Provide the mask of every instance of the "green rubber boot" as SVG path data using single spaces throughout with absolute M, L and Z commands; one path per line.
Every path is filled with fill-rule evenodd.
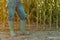
M 20 20 L 20 34 L 30 35 L 28 34 L 30 33 L 26 31 L 26 20 Z
M 14 31 L 13 25 L 13 21 L 8 21 L 8 22 L 10 29 L 11 36 L 15 36 L 16 34 Z

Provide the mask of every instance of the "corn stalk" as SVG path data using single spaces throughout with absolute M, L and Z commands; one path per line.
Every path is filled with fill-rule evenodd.
M 58 0 L 55 0 L 55 7 L 56 19 L 56 28 L 58 31 Z

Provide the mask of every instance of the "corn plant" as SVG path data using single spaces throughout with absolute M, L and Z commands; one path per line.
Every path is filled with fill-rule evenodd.
M 60 25 L 59 24 L 60 24 L 60 0 L 22 0 L 22 3 L 26 13 L 27 14 L 27 24 L 29 24 L 29 30 L 31 28 L 31 24 L 35 24 L 35 27 L 34 27 L 36 30 L 46 30 L 46 29 L 50 29 L 50 30 L 54 27 L 55 29 L 57 29 L 57 31 Z M 5 5 L 7 5 L 5 4 L 6 3 L 6 0 L 1 0 L 1 2 L 0 2 L 0 17 L 1 18 L 0 21 L 1 21 L 1 23 L 3 23 L 4 26 L 3 27 L 5 27 L 6 22 L 7 23 L 8 20 L 8 14 Z M 15 14 L 15 18 L 14 19 L 17 23 L 19 19 L 17 14 Z M 47 24 L 48 26 L 46 26 Z M 2 14 L 2 13 L 4 13 Z M 4 3 L 4 4 L 3 3 Z M 3 5 L 2 4 L 3 4 Z M 18 19 L 17 18 L 18 18 Z

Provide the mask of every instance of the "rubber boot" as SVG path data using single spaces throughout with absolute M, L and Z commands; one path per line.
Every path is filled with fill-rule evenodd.
M 26 20 L 20 20 L 20 34 L 28 35 L 30 33 L 26 31 Z
M 8 21 L 8 22 L 10 29 L 11 36 L 15 36 L 17 34 L 14 32 L 13 21 Z

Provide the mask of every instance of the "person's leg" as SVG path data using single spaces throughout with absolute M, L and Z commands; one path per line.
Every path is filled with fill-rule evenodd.
M 9 15 L 8 13 L 8 22 L 10 30 L 12 36 L 15 36 L 16 35 L 14 31 L 14 24 L 13 20 L 14 14 L 14 10 L 11 8 L 9 8 L 8 11 Z
M 15 6 L 11 5 L 10 1 L 7 6 L 8 14 L 8 23 L 10 28 L 11 36 L 15 36 L 16 35 L 14 31 L 13 22 L 14 16 Z
M 26 31 L 26 14 L 22 5 L 23 4 L 19 4 L 19 2 L 17 6 L 17 11 L 20 18 L 20 33 L 23 34 L 28 34 L 30 33 Z

